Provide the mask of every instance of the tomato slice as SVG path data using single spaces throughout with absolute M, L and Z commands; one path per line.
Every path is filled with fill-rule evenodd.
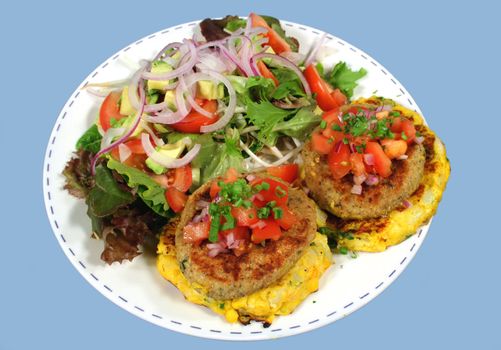
M 193 110 L 180 122 L 170 125 L 174 129 L 181 132 L 190 133 L 200 133 L 200 129 L 202 126 L 209 125 L 214 123 L 219 119 L 216 113 L 218 105 L 216 100 L 203 100 L 197 99 L 197 103 L 205 110 L 210 113 L 214 115 L 214 117 L 210 118 L 194 110 Z
M 179 213 L 183 210 L 185 205 L 188 198 L 188 196 L 174 187 L 168 187 L 165 193 L 166 199 L 170 207 L 175 213 Z
M 146 154 L 146 153 L 142 145 L 142 143 L 140 139 L 131 139 L 125 142 L 124 141 L 124 145 L 128 147 L 132 153 L 138 155 L 136 154 L 142 155 Z M 111 153 L 114 158 L 118 160 L 120 159 L 119 154 L 119 149 L 120 148 L 116 147 L 112 149 Z
M 392 172 L 391 167 L 391 161 L 385 153 L 383 149 L 379 143 L 375 142 L 367 142 L 366 147 L 366 153 L 372 154 L 374 157 L 374 167 L 376 171 L 380 176 L 385 177 L 390 176 Z
M 250 226 L 258 222 L 259 220 L 256 208 L 252 207 L 248 208 L 240 207 L 232 207 L 231 211 L 231 215 L 235 218 L 237 222 L 237 226 Z
M 208 238 L 209 234 L 210 226 L 210 221 L 202 221 L 197 223 L 190 223 L 184 227 L 183 234 L 183 238 L 184 242 L 193 244 L 198 245 L 204 240 Z
M 293 225 L 297 223 L 297 218 L 294 214 L 287 206 L 284 205 L 279 207 L 282 209 L 282 217 L 279 219 L 275 219 L 284 230 L 289 230 Z
M 285 164 L 279 166 L 271 167 L 267 168 L 267 172 L 271 175 L 279 178 L 289 183 L 291 183 L 298 178 L 298 165 L 296 164 Z
M 349 146 L 339 141 L 335 146 L 333 150 L 329 153 L 328 158 L 328 164 L 330 168 L 332 174 L 335 179 L 340 179 L 349 173 L 351 169 L 350 158 L 350 151 Z
M 262 17 L 252 12 L 249 16 L 253 27 L 261 27 L 265 28 L 269 31 L 264 34 L 268 39 L 268 45 L 273 49 L 275 53 L 279 54 L 283 52 L 287 52 L 291 50 L 290 46 L 285 39 L 280 36 L 275 30 L 270 27 Z
M 333 138 L 328 138 L 322 135 L 321 133 L 316 132 L 312 134 L 312 147 L 314 151 L 320 154 L 329 154 L 333 148 L 335 144 Z
M 277 86 L 279 85 L 279 81 L 278 80 L 274 75 L 262 61 L 258 61 L 257 64 L 257 68 L 258 68 L 261 75 L 266 78 L 273 80 L 273 81 L 276 87 Z
M 174 171 L 173 182 L 173 186 L 178 190 L 182 192 L 186 192 L 191 186 L 193 181 L 192 180 L 192 170 L 190 165 L 189 164 L 179 168 L 176 168 Z
M 238 172 L 233 168 L 229 168 L 226 173 L 223 181 L 226 183 L 230 183 L 236 181 L 238 177 Z M 210 191 L 210 195 L 213 200 L 217 195 L 219 193 L 220 189 L 219 185 L 217 184 L 219 180 L 214 180 L 211 185 Z
M 226 238 L 229 234 L 233 234 L 233 239 L 236 240 L 248 240 L 249 238 L 249 228 L 247 227 L 241 226 L 237 226 L 235 227 L 227 230 L 223 230 L 219 232 L 219 239 L 221 240 Z
M 354 175 L 359 176 L 363 175 L 367 172 L 366 171 L 365 165 L 363 159 L 363 155 L 358 153 L 351 153 L 349 158 L 351 166 L 351 170 Z
M 256 194 L 256 197 L 258 206 L 262 206 L 271 201 L 275 201 L 279 205 L 283 205 L 287 203 L 288 197 L 288 189 L 287 185 L 273 179 L 269 178 L 264 179 L 258 178 L 252 182 L 252 186 L 254 187 L 258 185 L 265 186 L 268 188 L 260 191 Z M 267 183 L 267 186 L 262 184 Z
M 416 130 L 414 124 L 411 120 L 404 118 L 395 118 L 391 127 L 391 131 L 395 134 L 395 139 L 402 139 L 402 133 L 404 133 L 406 137 L 406 141 L 409 145 L 414 139 L 416 134 Z
M 265 226 L 261 228 L 257 227 L 252 230 L 252 234 L 251 239 L 253 243 L 258 244 L 268 239 L 277 240 L 281 237 L 282 232 L 280 226 L 278 222 L 272 219 L 264 219 Z
M 337 89 L 333 90 L 331 86 L 321 77 L 316 68 L 312 63 L 303 72 L 306 79 L 311 88 L 312 92 L 316 93 L 316 99 L 319 106 L 323 111 L 329 111 L 334 109 L 346 103 L 346 97 L 342 98 L 341 95 L 345 96 Z
M 117 121 L 128 116 L 121 115 L 119 111 L 119 106 L 118 102 L 119 102 L 121 96 L 121 92 L 111 92 L 104 100 L 100 108 L 99 117 L 99 121 L 101 126 L 104 131 L 107 131 L 111 126 L 111 120 L 113 119 Z

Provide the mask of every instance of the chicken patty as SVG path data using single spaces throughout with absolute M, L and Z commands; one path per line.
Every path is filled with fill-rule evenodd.
M 288 230 L 284 230 L 281 237 L 277 241 L 269 240 L 264 246 L 253 244 L 248 252 L 238 257 L 231 253 L 223 253 L 213 257 L 208 256 L 207 244 L 203 243 L 199 246 L 184 242 L 183 237 L 183 229 L 192 219 L 196 213 L 196 201 L 206 198 L 211 184 L 207 183 L 198 189 L 188 200 L 176 230 L 176 257 L 185 277 L 191 282 L 202 286 L 210 297 L 223 300 L 238 298 L 250 294 L 271 284 L 283 276 L 296 263 L 315 236 L 316 230 L 316 211 L 314 203 L 301 190 L 289 187 L 289 195 L 288 206 L 298 219 L 295 225 Z
M 416 143 L 409 146 L 407 159 L 394 161 L 392 174 L 387 178 L 382 178 L 379 184 L 374 186 L 365 186 L 361 195 L 351 194 L 351 189 L 353 185 L 353 176 L 350 174 L 338 180 L 334 179 L 325 157 L 312 150 L 312 144 L 308 141 L 302 152 L 304 163 L 304 180 L 311 195 L 320 207 L 343 219 L 364 219 L 380 217 L 387 214 L 398 206 L 418 188 L 423 175 L 426 156 L 424 147 Z

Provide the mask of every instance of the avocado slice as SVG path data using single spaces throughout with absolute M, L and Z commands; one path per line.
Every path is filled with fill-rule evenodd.
M 164 73 L 172 71 L 174 69 L 167 62 L 163 61 L 153 61 L 152 63 L 151 72 L 154 73 Z M 155 80 L 148 80 L 147 83 L 147 88 L 150 90 L 165 90 L 167 86 L 171 83 L 170 80 L 159 81 Z
M 186 144 L 181 140 L 173 144 L 167 144 L 163 146 L 155 148 L 161 154 L 173 159 L 176 159 L 185 150 Z M 166 170 L 166 168 L 152 160 L 149 156 L 144 163 L 156 174 L 163 174 Z
M 211 100 L 220 99 L 224 98 L 224 84 L 216 84 L 209 80 L 201 80 L 197 82 L 198 87 L 197 92 L 197 97 L 199 98 Z

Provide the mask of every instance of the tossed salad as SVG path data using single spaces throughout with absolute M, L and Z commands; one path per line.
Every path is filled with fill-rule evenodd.
M 183 210 L 189 194 L 211 179 L 224 176 L 230 169 L 240 172 L 266 171 L 288 182 L 294 181 L 298 172 L 299 154 L 303 144 L 322 123 L 322 113 L 349 103 L 358 79 L 366 74 L 364 68 L 354 72 L 345 62 L 340 62 L 327 72 L 315 59 L 323 38 L 319 39 L 307 55 L 299 54 L 299 42 L 294 38 L 288 37 L 276 18 L 251 14 L 247 19 L 231 16 L 216 20 L 206 19 L 200 23 L 200 33 L 180 42 L 168 43 L 151 61 L 143 62 L 130 81 L 108 82 L 86 85 L 87 91 L 104 97 L 95 123 L 81 136 L 76 145 L 77 153 L 68 163 L 64 171 L 67 181 L 66 187 L 73 195 L 85 199 L 94 237 L 104 239 L 105 247 L 101 257 L 107 263 L 132 259 L 141 253 L 148 243 L 155 244 L 157 234 Z M 288 208 L 270 208 L 278 221 Z

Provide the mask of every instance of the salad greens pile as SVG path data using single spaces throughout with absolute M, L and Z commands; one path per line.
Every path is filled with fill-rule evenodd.
M 189 164 L 194 174 L 190 192 L 212 179 L 223 176 L 231 167 L 240 172 L 255 170 L 260 167 L 291 162 L 299 152 L 301 146 L 321 122 L 322 111 L 318 108 L 314 94 L 307 93 L 304 83 L 295 71 L 275 60 L 264 57 L 261 61 L 271 73 L 274 79 L 258 74 L 253 75 L 243 74 L 238 65 L 229 71 L 220 72 L 230 82 L 231 86 L 211 82 L 205 97 L 217 99 L 219 116 L 225 112 L 220 107 L 230 105 L 230 87 L 236 96 L 236 105 L 228 123 L 218 130 L 205 133 L 182 132 L 170 125 L 153 122 L 140 115 L 137 126 L 141 131 L 131 133 L 129 140 L 141 141 L 141 133 L 148 131 L 152 139 L 160 140 L 154 152 L 171 152 L 169 157 L 182 157 L 197 145 L 201 148 Z M 133 258 L 141 253 L 141 246 L 149 239 L 154 239 L 161 228 L 176 215 L 166 196 L 166 191 L 172 180 L 172 170 L 162 167 L 152 169 L 149 162 L 130 163 L 122 153 L 124 149 L 119 149 L 120 159 L 111 152 L 105 152 L 107 141 L 115 140 L 104 127 L 102 119 L 98 119 L 81 137 L 76 144 L 76 154 L 68 163 L 63 173 L 67 180 L 65 188 L 72 194 L 80 198 L 85 198 L 94 236 L 103 238 L 106 244 L 101 258 L 108 263 Z M 235 50 L 245 51 L 246 38 L 232 33 L 241 33 L 249 30 L 248 20 L 233 16 L 228 16 L 219 20 L 205 20 L 199 25 L 207 42 L 224 40 L 229 35 L 236 35 Z M 357 71 L 351 70 L 345 62 L 340 62 L 332 70 L 326 71 L 320 63 L 316 66 L 319 73 L 334 89 L 338 88 L 349 99 L 357 85 L 356 81 L 367 73 L 363 68 Z M 176 103 L 175 91 L 164 88 L 176 79 L 166 81 L 150 80 L 146 85 L 145 98 L 146 106 L 165 105 L 170 106 Z M 111 108 L 130 115 L 126 118 L 110 118 L 108 129 L 116 131 L 129 128 L 134 122 L 134 101 L 124 87 L 120 97 Z M 161 69 L 160 74 L 167 74 L 176 64 L 180 66 L 186 63 L 182 54 L 176 54 L 170 49 L 157 57 L 150 65 L 153 69 Z M 262 16 L 268 27 L 286 43 L 292 52 L 298 53 L 300 43 L 294 38 L 288 37 L 277 19 L 267 16 Z M 270 50 L 265 41 L 259 43 L 259 32 L 248 40 L 253 46 L 246 49 L 259 51 Z M 216 65 L 226 61 L 222 58 L 206 58 L 215 52 L 210 51 L 206 56 L 200 55 L 206 65 Z M 298 71 L 305 69 L 303 60 L 296 64 Z M 203 68 L 192 67 L 190 74 Z

